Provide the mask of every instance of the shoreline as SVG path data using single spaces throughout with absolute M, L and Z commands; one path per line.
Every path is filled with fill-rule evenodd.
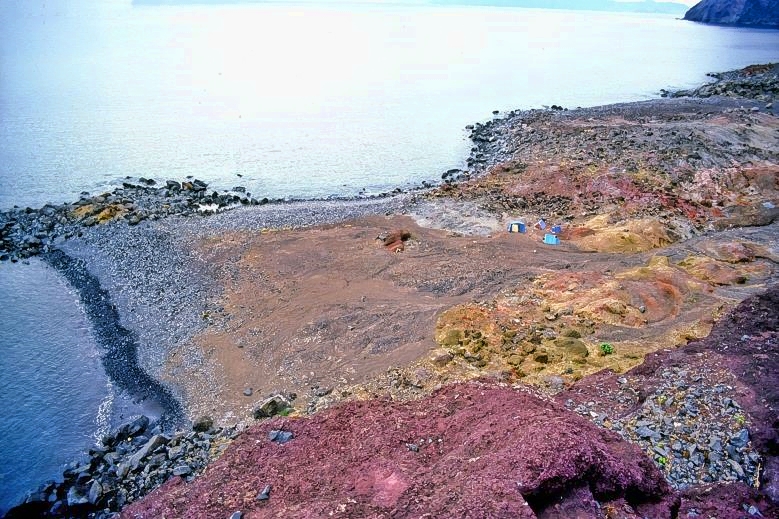
M 711 105 L 712 112 L 745 108 L 745 115 L 768 110 L 763 101 L 719 99 L 704 101 L 658 100 L 647 101 L 565 111 L 561 110 L 513 111 L 504 116 L 473 127 L 471 137 L 475 144 L 471 152 L 468 170 L 451 170 L 444 173 L 441 184 L 378 199 L 312 200 L 284 203 L 254 204 L 249 197 L 246 205 L 264 206 L 233 209 L 210 216 L 189 218 L 198 214 L 196 206 L 215 197 L 207 194 L 207 186 L 196 185 L 198 190 L 178 188 L 167 183 L 159 202 L 183 197 L 173 211 L 165 209 L 157 213 L 147 209 L 157 195 L 150 193 L 149 186 L 124 187 L 129 193 L 112 193 L 108 198 L 100 195 L 58 208 L 47 206 L 35 213 L 17 212 L 17 222 L 3 227 L 3 243 L 7 248 L 9 234 L 19 244 L 13 251 L 1 250 L 11 260 L 23 260 L 26 254 L 44 253 L 44 258 L 57 254 L 46 249 L 65 245 L 66 253 L 76 258 L 98 252 L 90 261 L 101 265 L 97 277 L 92 274 L 98 292 L 108 290 L 115 295 L 117 286 L 122 286 L 120 277 L 129 270 L 112 271 L 111 263 L 117 261 L 133 264 L 134 259 L 120 259 L 109 251 L 120 241 L 132 244 L 157 232 L 160 237 L 139 256 L 141 269 L 177 272 L 188 260 L 197 263 L 191 270 L 219 268 L 192 255 L 176 258 L 168 265 L 164 261 L 149 263 L 154 245 L 161 243 L 181 243 L 196 237 L 230 231 L 261 232 L 266 229 L 280 230 L 333 225 L 365 217 L 412 213 L 422 204 L 436 204 L 436 196 L 449 188 L 460 189 L 471 181 L 485 178 L 490 170 L 510 159 L 516 151 L 516 125 L 525 118 L 534 116 L 572 118 L 601 115 L 618 116 L 630 107 L 649 117 L 665 109 L 672 111 L 681 105 L 695 108 Z M 140 300 L 150 304 L 156 300 L 140 286 L 123 294 L 117 308 L 105 308 L 99 312 L 126 311 L 130 300 Z M 196 322 L 198 313 L 213 312 L 217 318 L 219 313 L 210 294 L 201 306 L 190 301 L 186 310 L 188 322 Z M 125 340 L 131 332 L 118 323 L 129 320 L 132 329 L 148 321 L 150 309 L 144 317 L 112 315 L 119 336 Z M 20 213 L 32 214 L 51 221 L 41 227 L 52 229 L 53 236 L 37 237 L 45 231 L 35 230 L 35 223 L 19 224 L 25 217 Z M 141 362 L 157 378 L 163 369 L 162 360 L 150 360 L 142 356 Z M 148 337 L 140 337 L 141 350 L 147 352 L 152 348 L 167 349 L 155 342 L 153 333 Z M 180 343 L 197 332 L 198 325 L 193 325 L 176 336 L 173 342 Z M 506 208 L 507 212 L 520 210 L 533 215 L 535 207 L 524 208 Z M 106 225 L 95 225 L 102 220 L 126 220 L 129 225 L 117 222 Z M 159 279 L 160 286 L 171 279 L 162 272 Z M 703 235 L 709 231 L 694 230 L 692 235 Z M 78 218 L 71 218 L 64 213 L 77 212 Z M 124 201 L 136 192 L 140 198 Z M 201 292 L 194 292 L 188 295 L 193 299 Z M 476 202 L 484 204 L 484 199 L 474 198 Z M 440 214 L 434 213 L 431 219 L 435 221 Z M 720 159 L 715 155 L 713 165 Z
M 101 352 L 101 362 L 110 381 L 122 391 L 134 398 L 138 398 L 142 401 L 149 400 L 161 408 L 160 426 L 165 430 L 183 426 L 185 421 L 181 405 L 172 394 L 170 390 L 151 377 L 139 366 L 135 334 L 120 324 L 120 317 L 109 293 L 100 286 L 99 280 L 88 271 L 83 261 L 76 260 L 60 250 L 55 249 L 41 255 L 44 262 L 60 274 L 78 294 L 80 301 L 84 308 L 98 346 Z

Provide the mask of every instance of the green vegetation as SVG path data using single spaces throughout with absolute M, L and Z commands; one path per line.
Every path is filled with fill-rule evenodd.
M 600 344 L 600 348 L 601 352 L 605 355 L 609 355 L 614 353 L 614 346 L 609 343 L 605 342 Z

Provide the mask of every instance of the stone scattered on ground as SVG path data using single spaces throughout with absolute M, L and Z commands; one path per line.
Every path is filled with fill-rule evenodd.
M 141 367 L 170 386 L 193 420 L 194 431 L 171 435 L 153 429 L 122 440 L 70 468 L 63 484 L 43 487 L 23 506 L 61 517 L 99 508 L 104 516 L 168 480 L 160 490 L 124 511 L 125 517 L 263 517 L 267 515 L 407 515 L 545 517 L 769 517 L 777 515 L 776 346 L 779 178 L 779 119 L 775 116 L 776 66 L 758 66 L 719 75 L 715 84 L 668 99 L 584 109 L 515 111 L 469 128 L 474 145 L 466 168 L 447 171 L 436 190 L 377 199 L 263 204 L 242 191 L 209 194 L 203 182 L 160 187 L 143 179 L 105 195 L 85 195 L 79 203 L 0 213 L 0 259 L 18 261 L 56 247 L 83 261 L 113 298 L 124 323 L 137 334 Z M 218 427 L 255 420 L 265 421 L 240 437 L 211 469 L 196 477 L 234 433 Z M 525 234 L 505 233 L 507 221 L 526 221 Z M 541 243 L 556 224 L 560 245 Z M 233 203 L 251 206 L 218 212 Z
M 159 424 L 151 423 L 148 417 L 140 416 L 120 426 L 102 439 L 100 444 L 92 448 L 84 458 L 66 466 L 60 481 L 50 481 L 29 494 L 23 503 L 9 511 L 5 517 L 27 519 L 34 517 L 89 517 L 95 519 L 115 518 L 123 507 L 145 495 L 173 477 L 190 481 L 202 473 L 209 463 L 220 456 L 232 440 L 240 434 L 240 429 L 215 427 L 211 418 L 204 417 L 197 421 L 190 432 L 165 433 Z

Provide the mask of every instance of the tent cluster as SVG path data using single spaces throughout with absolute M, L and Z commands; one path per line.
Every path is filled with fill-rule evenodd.
M 546 231 L 548 227 L 550 232 L 545 232 L 542 242 L 549 245 L 560 245 L 560 239 L 558 235 L 563 231 L 561 225 L 554 225 L 550 227 L 543 219 L 540 219 L 533 227 L 542 231 Z M 510 221 L 507 226 L 507 231 L 510 233 L 527 233 L 527 226 L 525 222 L 519 221 Z

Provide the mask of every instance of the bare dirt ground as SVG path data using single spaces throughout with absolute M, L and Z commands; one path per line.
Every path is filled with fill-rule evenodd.
M 274 393 L 295 394 L 297 412 L 313 410 L 343 398 L 387 393 L 417 395 L 445 383 L 492 373 L 559 391 L 563 386 L 606 367 L 621 372 L 639 364 L 647 353 L 706 336 L 714 321 L 742 299 L 777 280 L 777 224 L 769 225 L 779 214 L 779 124 L 775 116 L 739 106 L 739 102 L 685 99 L 620 105 L 569 112 L 535 111 L 512 115 L 481 138 L 500 142 L 512 152 L 476 179 L 442 187 L 415 198 L 401 214 L 371 217 L 300 229 L 243 227 L 204 231 L 188 245 L 190 253 L 213 266 L 222 294 L 218 311 L 202 316 L 209 326 L 193 341 L 181 344 L 168 356 L 167 379 L 182 388 L 192 419 L 205 413 L 226 424 L 247 417 L 260 400 Z M 562 226 L 560 246 L 540 243 L 545 232 L 531 225 L 540 218 Z M 411 235 L 401 248 L 383 245 L 386 234 L 404 229 Z M 526 234 L 507 234 L 506 224 L 517 219 L 529 224 Z M 602 343 L 613 348 L 604 356 Z
M 409 216 L 373 217 L 337 226 L 263 233 L 236 232 L 205 239 L 195 246 L 208 262 L 221 265 L 221 281 L 224 285 L 224 314 L 206 317 L 214 324 L 195 341 L 211 364 L 206 370 L 188 370 L 185 378 L 177 374 L 185 370 L 185 352 L 172 356 L 171 373 L 178 380 L 192 380 L 191 402 L 203 401 L 200 413 L 217 414 L 225 408 L 245 413 L 256 403 L 257 395 L 245 396 L 244 389 L 251 388 L 262 396 L 275 391 L 295 392 L 302 401 L 319 391 L 361 383 L 392 368 L 409 365 L 436 347 L 434 332 L 439 313 L 458 304 L 493 297 L 501 288 L 526 280 L 539 273 L 564 269 L 605 268 L 611 259 L 608 255 L 577 252 L 566 247 L 545 247 L 531 236 L 501 233 L 493 237 L 454 236 L 449 232 L 418 227 Z M 407 229 L 411 235 L 402 252 L 390 252 L 376 236 L 395 229 Z M 209 380 L 198 380 L 199 373 L 218 372 L 219 383 L 214 393 L 199 391 Z

